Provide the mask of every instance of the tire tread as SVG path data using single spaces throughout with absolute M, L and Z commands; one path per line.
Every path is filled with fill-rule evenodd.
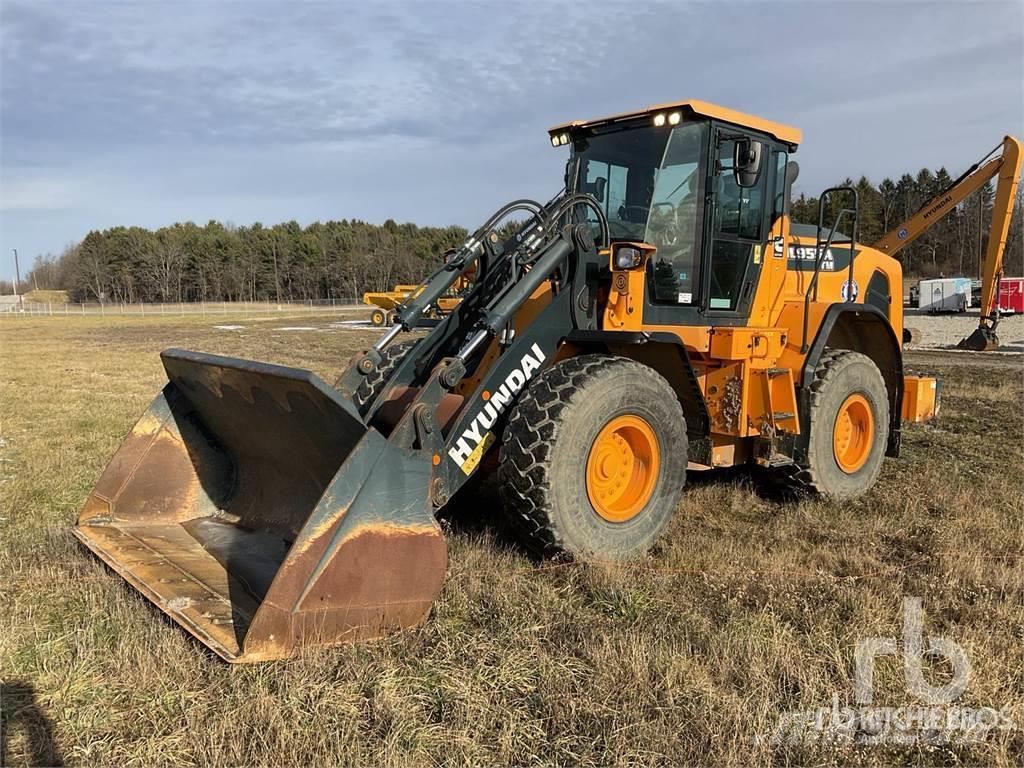
M 383 350 L 381 363 L 372 372 L 365 376 L 354 394 L 353 399 L 360 413 L 364 413 L 384 387 L 393 372 L 416 345 L 420 339 L 407 339 L 390 345 Z
M 864 360 L 874 366 L 874 362 L 862 353 L 840 348 L 826 348 L 814 370 L 813 379 L 809 387 L 809 430 L 814 430 L 820 406 L 820 402 L 825 392 L 846 365 L 857 360 Z M 826 489 L 813 462 L 809 461 L 805 463 L 796 463 L 772 469 L 769 476 L 769 483 L 778 490 L 790 495 L 801 496 L 822 495 L 826 493 Z

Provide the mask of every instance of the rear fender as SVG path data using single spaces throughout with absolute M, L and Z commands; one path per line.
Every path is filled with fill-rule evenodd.
M 835 303 L 828 307 L 804 361 L 798 389 L 798 401 L 801 423 L 801 433 L 795 446 L 798 460 L 806 452 L 809 438 L 810 394 L 806 384 L 812 381 L 815 369 L 826 348 L 846 349 L 864 354 L 876 363 L 885 382 L 889 399 L 890 415 L 889 434 L 886 455 L 895 457 L 899 455 L 901 435 L 901 419 L 904 383 L 901 344 L 885 314 L 876 306 L 854 303 Z

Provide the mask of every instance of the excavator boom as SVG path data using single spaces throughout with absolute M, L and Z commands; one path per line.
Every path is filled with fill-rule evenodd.
M 997 177 L 997 189 L 991 217 L 988 243 L 984 260 L 979 328 L 959 344 L 960 348 L 983 351 L 999 346 L 995 331 L 998 322 L 997 297 L 1007 236 L 1019 177 L 1022 145 L 1016 138 L 1006 135 L 1001 144 L 980 161 L 974 164 L 946 189 L 927 202 L 912 216 L 884 235 L 873 247 L 892 256 L 913 242 L 951 211 L 968 196 L 989 182 L 993 177 Z
M 1002 264 L 1017 186 L 1019 181 L 1021 154 L 1021 142 L 1011 137 L 1005 137 L 1003 153 L 1003 162 L 999 170 L 995 199 L 993 207 L 989 236 L 984 264 L 981 303 L 982 322 L 988 319 L 995 321 L 997 315 L 998 280 L 1002 277 Z

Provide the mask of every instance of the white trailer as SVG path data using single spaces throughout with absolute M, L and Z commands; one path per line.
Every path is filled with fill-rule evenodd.
M 932 313 L 949 312 L 964 312 L 970 304 L 970 281 L 959 278 L 939 278 L 919 281 L 918 308 Z

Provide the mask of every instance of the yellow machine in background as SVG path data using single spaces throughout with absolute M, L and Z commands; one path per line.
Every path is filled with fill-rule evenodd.
M 370 315 L 372 325 L 380 327 L 392 325 L 397 311 L 402 304 L 420 289 L 422 285 L 396 284 L 390 292 L 367 292 L 363 294 L 363 303 L 374 307 Z M 461 275 L 448 292 L 437 298 L 434 304 L 424 315 L 425 324 L 431 325 L 447 316 L 460 302 L 472 284 L 475 270 L 471 269 Z
M 559 125 L 548 134 L 554 148 L 569 148 L 563 192 L 545 204 L 521 198 L 501 207 L 394 309 L 394 324 L 350 364 L 333 388 L 308 371 L 179 350 L 161 355 L 169 381 L 113 458 L 82 510 L 75 533 L 82 542 L 192 634 L 230 662 L 291 656 L 302 647 L 372 637 L 424 621 L 443 583 L 448 552 L 434 514 L 459 494 L 472 493 L 474 475 L 495 480 L 502 506 L 472 505 L 481 515 L 503 515 L 531 551 L 603 559 L 630 558 L 650 548 L 678 507 L 688 471 L 743 465 L 791 492 L 849 499 L 870 492 L 888 456 L 899 456 L 902 422 L 928 419 L 938 411 L 938 380 L 904 372 L 902 353 L 902 271 L 891 246 L 859 243 L 857 191 L 844 186 L 821 194 L 818 226 L 793 225 L 789 209 L 800 130 L 700 101 L 679 101 L 614 116 Z M 416 328 L 456 292 L 461 299 L 430 332 L 400 337 Z M 1017 170 L 1011 150 L 1001 167 L 1015 184 Z M 1002 241 L 996 237 L 992 259 L 1002 259 Z
M 378 292 L 367 292 L 363 294 L 362 300 L 364 304 L 374 307 L 370 315 L 370 321 L 375 326 L 381 327 L 392 324 L 394 316 L 394 310 L 414 291 L 420 286 L 416 285 L 408 285 L 398 284 L 393 287 L 392 291 Z

